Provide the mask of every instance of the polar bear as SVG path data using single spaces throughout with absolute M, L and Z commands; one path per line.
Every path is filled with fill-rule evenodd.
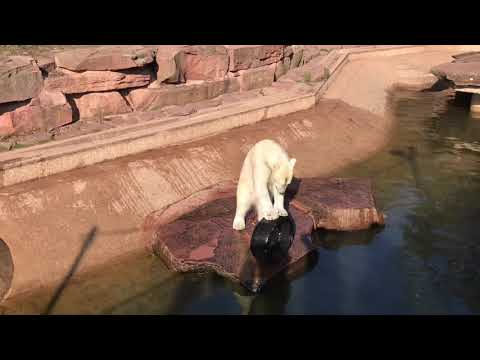
M 258 221 L 264 218 L 267 220 L 274 220 L 281 216 L 289 216 L 284 207 L 284 196 L 287 186 L 291 183 L 293 175 L 293 170 L 296 162 L 295 158 L 290 159 L 287 153 L 279 144 L 272 140 L 266 139 L 257 143 L 251 148 L 247 154 L 242 167 L 237 187 L 236 202 L 236 211 L 232 229 L 241 230 L 245 229 L 245 216 L 253 205 L 256 208 Z M 272 206 L 272 196 L 274 201 Z

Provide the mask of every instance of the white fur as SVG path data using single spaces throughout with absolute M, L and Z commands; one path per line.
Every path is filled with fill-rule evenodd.
M 233 224 L 234 230 L 243 230 L 245 227 L 245 216 L 253 205 L 256 209 L 257 213 L 257 217 L 259 221 L 263 218 L 270 220 L 276 219 L 280 216 L 289 216 L 284 207 L 284 195 L 286 188 L 291 182 L 293 175 L 293 170 L 297 159 L 290 159 L 287 153 L 279 144 L 272 140 L 267 139 L 257 143 L 249 150 L 243 164 L 240 175 L 237 188 L 237 204 L 235 218 Z M 275 203 L 272 204 L 272 196 Z

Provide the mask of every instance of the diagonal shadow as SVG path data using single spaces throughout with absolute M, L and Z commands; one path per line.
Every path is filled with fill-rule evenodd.
M 93 242 L 96 236 L 97 231 L 97 227 L 95 225 L 89 232 L 86 237 L 82 247 L 74 262 L 71 267 L 69 271 L 55 292 L 52 298 L 47 306 L 45 311 L 42 315 L 49 315 L 52 311 L 59 299 L 62 293 L 68 284 L 78 267 L 84 255 Z

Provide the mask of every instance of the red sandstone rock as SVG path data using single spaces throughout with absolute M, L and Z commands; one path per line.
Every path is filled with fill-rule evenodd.
M 214 98 L 225 93 L 239 90 L 239 84 L 237 79 L 226 79 L 219 81 L 207 81 L 197 85 L 166 85 L 156 88 L 146 88 L 133 90 L 129 92 L 128 98 L 135 111 L 147 111 L 158 110 L 166 106 L 173 105 L 183 105 L 200 101 Z
M 319 82 L 325 80 L 330 76 L 328 70 L 323 63 L 321 58 L 315 58 L 308 63 L 298 68 L 292 69 L 284 76 L 281 79 L 281 81 L 287 81 L 289 80 L 297 82 L 306 82 L 304 83 Z
M 373 225 L 384 225 L 384 217 L 382 213 L 377 210 L 373 193 L 373 186 L 371 180 L 367 179 L 334 179 L 309 178 L 301 180 L 298 192 L 291 203 L 311 214 L 314 220 L 316 229 L 320 229 L 348 231 L 367 229 Z
M 246 91 L 259 88 L 271 86 L 274 80 L 275 68 L 276 70 L 276 64 L 272 64 L 272 65 L 260 68 L 251 69 L 247 70 L 242 70 L 237 73 L 239 74 L 238 79 L 240 84 L 240 88 L 242 91 Z
M 229 63 L 229 57 L 225 46 L 217 45 L 198 45 L 194 46 L 190 46 L 183 50 L 184 56 L 182 68 L 186 80 L 223 80 L 228 71 Z
M 260 67 L 278 62 L 283 58 L 285 45 L 226 45 L 229 53 L 230 59 L 229 71 L 234 72 L 247 69 Z
M 78 73 L 63 69 L 57 69 L 49 75 L 45 82 L 45 87 L 47 90 L 60 91 L 66 94 L 75 94 L 91 92 L 109 91 L 121 89 L 132 88 L 148 85 L 151 80 L 152 75 L 148 69 L 141 69 L 134 71 L 124 71 L 120 72 L 104 71 L 87 71 Z
M 41 71 L 48 73 L 49 73 L 55 70 L 56 66 L 54 58 L 42 56 L 40 56 L 35 59 Z
M 296 68 L 302 65 L 303 63 L 303 58 L 304 46 L 302 45 L 292 45 L 292 49 L 293 53 L 291 60 L 291 63 L 290 67 L 291 69 Z
M 137 45 L 129 46 L 122 46 L 117 45 L 113 46 L 107 46 L 87 48 L 80 48 L 66 51 L 56 54 L 55 58 L 56 66 L 74 71 L 89 71 L 121 70 L 139 67 L 152 63 L 154 59 L 154 53 L 153 49 Z
M 309 62 L 313 59 L 319 56 L 323 56 L 327 54 L 332 50 L 342 48 L 342 45 L 306 45 L 303 49 L 303 61 L 305 64 Z
M 293 46 L 291 45 L 284 47 L 284 55 L 282 56 L 286 57 L 290 57 L 290 58 L 292 57 L 294 52 L 293 50 Z
M 68 124 L 72 122 L 72 110 L 65 97 L 62 93 L 43 90 L 38 96 L 34 98 L 26 105 L 19 107 L 12 111 L 6 112 L 0 116 L 0 124 L 6 124 L 7 131 L 10 127 L 10 133 L 21 134 L 27 134 L 39 130 L 48 131 L 57 127 Z M 11 130 L 13 126 L 13 132 Z
M 283 57 L 285 58 L 281 61 L 275 64 L 274 79 L 277 80 L 282 76 L 286 74 L 289 70 L 291 65 L 291 57 Z
M 0 115 L 0 137 L 10 135 L 14 133 L 14 129 L 12 121 L 12 116 L 5 114 Z
M 441 79 L 446 79 L 451 81 L 457 86 L 480 86 L 480 61 L 476 62 L 458 62 L 448 63 L 442 64 L 432 68 L 431 72 L 436 76 Z
M 157 82 L 178 83 L 185 82 L 184 74 L 181 70 L 184 58 L 184 54 L 182 50 L 184 46 L 172 45 L 174 46 L 159 46 L 156 53 L 156 61 L 158 69 L 157 72 Z
M 79 118 L 84 119 L 101 116 L 102 117 L 112 115 L 127 113 L 132 111 L 126 101 L 119 92 L 102 92 L 100 93 L 91 93 L 73 97 L 73 100 L 79 112 Z
M 27 100 L 36 96 L 42 90 L 43 81 L 41 72 L 37 64 L 33 58 L 26 56 L 12 56 L 0 59 L 0 103 L 4 103 Z

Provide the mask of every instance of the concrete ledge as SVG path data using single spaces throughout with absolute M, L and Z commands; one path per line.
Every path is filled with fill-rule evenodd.
M 476 46 L 407 46 L 388 46 L 351 48 L 332 51 L 322 60 L 331 75 L 326 81 L 315 85 L 313 94 L 299 96 L 289 93 L 273 96 L 266 96 L 237 104 L 230 104 L 207 113 L 184 117 L 166 118 L 81 136 L 61 141 L 36 146 L 7 153 L 0 154 L 0 187 L 3 187 L 91 165 L 101 162 L 139 153 L 149 150 L 182 143 L 274 117 L 285 115 L 310 108 L 322 97 L 347 63 L 352 60 L 375 56 L 391 56 L 421 52 L 427 49 L 449 49 L 461 51 L 470 50 Z

